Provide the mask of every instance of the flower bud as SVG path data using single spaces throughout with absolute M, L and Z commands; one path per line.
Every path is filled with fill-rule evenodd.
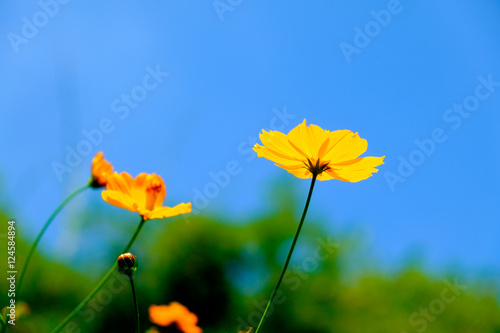
M 113 167 L 109 162 L 105 160 L 102 152 L 98 152 L 95 156 L 92 161 L 91 172 L 91 179 L 89 185 L 94 188 L 99 188 L 107 186 L 107 180 L 113 172 Z
M 124 253 L 119 256 L 117 260 L 118 265 L 118 269 L 121 273 L 130 277 L 134 274 L 138 267 L 138 263 L 135 257 L 130 253 Z

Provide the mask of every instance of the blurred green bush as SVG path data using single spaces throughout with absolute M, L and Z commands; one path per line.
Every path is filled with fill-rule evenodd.
M 436 278 L 414 268 L 408 268 L 396 274 L 374 273 L 363 269 L 364 262 L 359 262 L 358 273 L 354 274 L 346 267 L 358 265 L 354 260 L 359 257 L 359 240 L 344 235 L 334 235 L 312 219 L 307 219 L 289 270 L 264 328 L 264 332 L 336 332 L 351 333 L 368 332 L 489 333 L 500 332 L 500 310 L 497 297 L 498 286 L 486 286 L 480 281 L 468 282 L 458 273 Z M 257 218 L 244 224 L 221 221 L 221 217 L 190 217 L 189 221 L 181 217 L 159 221 L 149 221 L 132 250 L 140 262 L 135 278 L 143 331 L 152 326 L 148 319 L 148 306 L 152 304 L 166 304 L 177 300 L 199 316 L 199 325 L 207 332 L 233 332 L 257 324 L 274 287 L 296 228 L 297 218 L 290 208 L 296 205 L 280 201 L 278 213 Z M 89 238 L 84 258 L 79 255 L 76 267 L 69 267 L 36 254 L 27 273 L 22 293 L 17 299 L 17 304 L 28 303 L 32 313 L 18 317 L 15 327 L 9 327 L 10 332 L 50 332 L 86 295 L 119 254 L 135 226 L 134 215 L 126 219 L 98 212 L 93 204 L 67 220 L 55 223 L 72 223 L 73 219 L 80 219 L 81 232 Z M 117 272 L 93 299 L 62 332 L 134 332 L 134 309 L 128 279 Z M 110 236 L 110 241 L 100 244 L 88 235 L 96 232 L 97 219 L 108 224 L 107 230 L 120 229 L 120 237 Z M 17 241 L 18 270 L 28 250 L 26 242 L 18 236 Z M 0 283 L 2 307 L 7 304 L 7 283 L 4 277 Z M 6 253 L 5 248 L 0 253 L 0 262 L 7 263 Z M 94 257 L 101 258 L 103 262 L 95 263 Z M 160 332 L 176 331 L 171 328 Z M 1 220 L 8 221 L 4 213 Z

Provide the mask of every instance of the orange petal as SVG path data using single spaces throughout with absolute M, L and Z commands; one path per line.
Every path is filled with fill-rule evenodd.
M 153 205 L 154 208 L 162 207 L 166 194 L 166 187 L 164 181 L 161 176 L 154 174 L 152 174 L 150 186 L 155 194 L 154 196 Z
M 162 326 L 166 326 L 170 325 L 175 321 L 177 316 L 176 316 L 174 312 L 170 311 L 170 306 L 166 305 L 151 305 L 149 308 L 149 320 L 153 323 Z
M 198 318 L 195 314 L 189 311 L 188 308 L 177 302 L 172 302 L 168 305 L 151 305 L 149 308 L 149 317 L 151 322 L 158 325 L 163 326 L 168 326 L 175 323 L 180 330 L 185 333 L 201 333 L 202 329 L 197 326 Z
M 91 184 L 92 187 L 102 187 L 106 186 L 107 182 L 107 178 L 111 175 L 113 171 L 113 167 L 109 162 L 104 159 L 104 155 L 102 152 L 98 152 L 94 157 L 92 161 L 91 171 L 92 175 L 92 179 Z
M 202 329 L 194 324 L 192 324 L 178 323 L 177 326 L 182 332 L 187 333 L 202 333 L 203 331 Z

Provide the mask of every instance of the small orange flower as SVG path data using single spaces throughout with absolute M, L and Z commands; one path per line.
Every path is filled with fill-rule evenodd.
M 174 207 L 167 207 L 162 205 L 166 195 L 166 188 L 163 180 L 159 175 L 153 174 L 140 173 L 134 180 L 130 174 L 123 172 L 119 174 L 115 172 L 108 179 L 106 190 L 102 192 L 102 198 L 107 202 L 121 208 L 127 209 L 133 212 L 138 212 L 144 220 L 159 219 L 166 217 L 170 217 L 191 212 L 191 203 L 183 203 L 179 204 Z
M 260 157 L 264 157 L 276 163 L 276 165 L 286 170 L 299 178 L 311 178 L 315 174 L 318 180 L 325 180 L 336 179 L 349 182 L 357 182 L 368 178 L 374 173 L 378 171 L 375 167 L 383 164 L 384 157 L 358 157 L 367 150 L 367 141 L 359 137 L 358 133 L 354 133 L 348 130 L 327 131 L 316 125 L 307 125 L 305 120 L 286 135 L 278 131 L 263 131 L 259 136 L 263 145 L 255 144 L 254 149 Z
M 108 177 L 112 174 L 113 170 L 112 166 L 109 162 L 105 160 L 102 152 L 98 152 L 93 159 L 92 164 L 92 175 L 90 183 L 90 186 L 95 188 L 104 187 L 106 186 Z
M 172 302 L 168 305 L 151 305 L 149 308 L 149 318 L 151 322 L 160 326 L 168 326 L 175 323 L 178 329 L 185 333 L 201 333 L 203 332 L 201 328 L 197 326 L 198 318 L 195 314 L 189 311 L 187 307 L 177 302 Z

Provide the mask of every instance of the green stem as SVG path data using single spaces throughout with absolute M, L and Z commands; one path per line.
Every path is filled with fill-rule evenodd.
M 99 282 L 97 286 L 93 289 L 81 303 L 50 333 L 56 333 L 63 329 L 68 322 L 75 316 L 77 312 L 81 310 L 99 290 L 104 284 L 115 270 L 116 270 L 117 266 L 117 262 L 115 259 L 115 262 L 108 272 L 104 276 Z M 139 233 L 145 222 L 145 221 L 142 217 L 141 221 L 129 242 L 125 248 L 121 253 L 127 253 L 135 241 Z
M 5 321 L 2 314 L 0 312 L 0 321 L 2 324 L 2 328 L 0 332 L 3 333 L 4 333 L 6 329 L 7 323 L 6 324 L 7 319 L 5 317 Z M 7 318 L 7 315 L 6 316 Z
M 138 304 L 136 296 L 134 284 L 132 275 L 129 276 L 130 279 L 133 296 L 134 300 L 136 315 L 136 319 L 137 333 L 140 333 L 140 328 L 139 315 Z
M 290 261 L 291 257 L 299 236 L 301 229 L 303 225 L 308 208 L 317 176 L 318 175 L 313 173 L 312 181 L 311 184 L 306 202 L 302 216 L 300 221 L 294 238 L 283 268 L 281 275 L 275 288 L 273 292 L 272 296 L 267 305 L 256 330 L 255 333 L 258 333 L 263 325 L 264 321 L 265 321 L 267 312 L 275 297 L 278 290 L 283 279 Z
M 72 193 L 63 201 L 61 203 L 54 211 L 47 220 L 31 246 L 22 270 L 20 274 L 18 282 L 16 287 L 18 296 L 20 294 L 21 286 L 28 266 L 32 256 L 36 249 L 42 237 L 53 220 L 66 204 L 67 204 L 75 197 L 80 193 L 89 188 L 89 184 L 85 184 L 85 185 L 77 189 Z

